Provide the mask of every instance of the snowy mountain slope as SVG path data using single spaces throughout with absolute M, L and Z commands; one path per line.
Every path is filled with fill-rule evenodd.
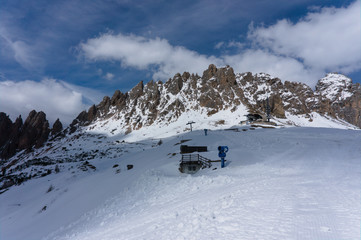
M 124 94 L 117 90 L 112 97 L 106 97 L 97 106 L 93 106 L 86 112 L 82 112 L 71 125 L 72 132 L 81 127 L 88 127 L 88 130 L 105 131 L 109 134 L 126 134 L 143 128 L 154 127 L 165 127 L 191 115 L 200 115 L 202 119 L 212 118 L 216 114 L 225 116 L 219 120 L 231 120 L 235 122 L 244 120 L 244 114 L 255 113 L 265 116 L 266 101 L 269 97 L 270 109 L 272 118 L 283 119 L 290 125 L 297 125 L 289 116 L 298 116 L 312 122 L 312 115 L 319 114 L 318 118 L 333 119 L 343 128 L 352 125 L 360 127 L 361 103 L 361 87 L 356 84 L 352 85 L 352 80 L 340 74 L 329 74 L 318 82 L 315 93 L 309 86 L 301 83 L 283 82 L 278 78 L 262 73 L 257 74 L 247 73 L 234 73 L 232 68 L 228 66 L 219 68 L 211 64 L 201 77 L 197 75 L 187 73 L 177 74 L 164 83 L 151 81 L 144 85 L 142 81 L 128 92 Z M 308 126 L 314 126 L 311 122 Z M 337 102 L 332 101 L 337 98 Z
M 251 129 L 243 127 L 238 130 L 212 130 L 207 137 L 202 131 L 193 131 L 162 139 L 162 144 L 158 145 L 158 139 L 135 142 L 123 142 L 123 135 L 108 137 L 97 135 L 85 135 L 68 139 L 65 156 L 77 153 L 79 148 L 103 151 L 87 162 L 97 170 L 88 167 L 85 172 L 80 168 L 86 160 L 59 163 L 61 172 L 26 182 L 22 185 L 11 188 L 1 195 L 0 239 L 193 239 L 359 239 L 361 215 L 361 162 L 360 131 L 314 128 Z M 214 163 L 213 168 L 202 170 L 193 176 L 182 174 L 178 171 L 179 147 L 184 140 L 187 145 L 207 145 L 210 150 L 202 155 L 210 159 L 218 159 L 216 150 L 219 145 L 229 145 L 226 168 L 220 169 L 219 163 Z M 48 150 L 45 154 L 54 158 L 62 151 Z M 138 139 L 137 132 L 132 132 L 126 137 Z M 134 169 L 126 170 L 127 164 L 134 164 Z
M 349 98 L 353 95 L 352 92 L 352 80 L 349 78 L 343 75 L 335 73 L 329 73 L 323 78 L 319 80 L 318 85 L 316 91 L 320 93 L 322 93 L 323 97 L 332 101 L 333 102 L 340 102 Z

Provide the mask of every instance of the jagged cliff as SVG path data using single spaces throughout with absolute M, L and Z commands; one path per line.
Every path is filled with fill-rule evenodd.
M 245 73 L 235 74 L 231 67 L 218 68 L 211 64 L 201 77 L 190 73 L 177 74 L 164 83 L 151 81 L 146 84 L 140 82 L 126 94 L 117 90 L 112 97 L 105 97 L 101 103 L 93 106 L 87 111 L 82 112 L 71 124 L 72 133 L 80 126 L 91 126 L 96 122 L 101 122 L 104 127 L 110 120 L 119 122 L 118 127 L 125 133 L 155 124 L 165 124 L 176 121 L 183 113 L 190 111 L 198 111 L 210 116 L 220 111 L 227 110 L 236 111 L 239 106 L 246 106 L 249 112 L 265 115 L 265 104 L 268 96 L 271 109 L 271 115 L 276 118 L 287 118 L 287 114 L 302 115 L 312 120 L 310 114 L 314 112 L 337 119 L 343 120 L 361 128 L 361 89 L 359 84 L 352 84 L 352 80 L 341 74 L 332 73 L 319 80 L 314 91 L 308 86 L 302 83 L 286 82 L 282 83 L 280 79 L 263 73 L 259 74 Z
M 24 123 L 21 116 L 16 119 L 14 124 L 10 119 L 5 113 L 0 112 L 0 158 L 7 159 L 13 156 L 16 152 L 21 150 L 32 151 L 32 148 L 41 148 L 48 139 L 49 134 L 54 135 L 59 134 L 62 130 L 62 125 L 59 119 L 55 122 L 53 128 L 49 130 L 49 125 L 48 121 L 44 112 L 37 112 L 34 110 L 29 113 L 29 114 Z

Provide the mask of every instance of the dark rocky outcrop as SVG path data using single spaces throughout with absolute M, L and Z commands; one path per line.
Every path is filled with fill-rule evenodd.
M 13 123 L 12 122 L 9 117 L 9 116 L 2 112 L 0 114 L 0 148 L 7 142 L 10 136 L 12 128 Z
M 63 126 L 59 119 L 57 119 L 54 123 L 52 128 L 51 131 L 51 135 L 53 135 L 53 136 L 58 134 L 63 130 Z
M 310 87 L 305 84 L 286 81 L 284 84 L 284 93 L 282 96 L 282 100 L 285 102 L 290 103 L 285 106 L 285 110 L 286 110 L 293 113 L 294 114 L 308 114 L 311 112 L 315 102 L 313 99 L 314 95 L 314 93 Z
M 174 95 L 178 94 L 181 90 L 183 86 L 183 81 L 187 80 L 189 77 L 189 73 L 184 73 L 182 77 L 178 72 L 173 78 L 174 79 L 169 79 L 164 85 L 165 88 L 169 89 L 169 92 Z
M 0 134 L 1 138 L 0 153 L 0 158 L 7 159 L 13 156 L 17 151 L 24 150 L 31 151 L 32 147 L 38 148 L 42 147 L 47 140 L 50 132 L 49 125 L 44 112 L 37 112 L 34 110 L 29 113 L 27 118 L 24 123 L 20 115 L 13 124 L 10 119 L 3 113 L 0 113 L 1 120 L 0 121 Z M 56 125 L 54 126 L 59 127 L 60 121 L 58 120 Z
M 21 149 L 30 149 L 33 145 L 36 149 L 37 148 L 41 147 L 47 139 L 50 132 L 49 125 L 48 121 L 46 120 L 46 116 L 44 112 L 37 112 L 34 110 L 29 113 L 29 114 L 22 128 L 21 135 L 20 135 L 18 148 Z

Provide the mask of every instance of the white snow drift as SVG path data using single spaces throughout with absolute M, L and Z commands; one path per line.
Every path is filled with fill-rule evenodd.
M 108 157 L 95 159 L 90 162 L 98 169 L 84 172 L 77 169 L 78 163 L 61 164 L 60 173 L 27 182 L 0 195 L 0 239 L 14 240 L 19 239 L 69 239 L 73 240 L 126 239 L 305 239 L 359 239 L 361 215 L 361 156 L 361 131 L 320 128 L 251 129 L 243 127 L 236 130 L 212 130 L 207 136 L 200 130 L 162 139 L 162 145 L 156 144 L 160 139 L 124 143 L 122 135 L 104 138 L 97 136 L 68 140 L 72 147 L 69 154 L 81 146 L 86 149 L 96 149 L 109 147 L 111 153 Z M 184 144 L 208 146 L 209 151 L 201 155 L 211 159 L 218 159 L 216 150 L 219 145 L 227 145 L 230 149 L 227 155 L 227 166 L 221 170 L 218 162 L 212 168 L 201 170 L 194 175 L 181 174 L 178 169 L 180 143 L 187 140 Z M 126 170 L 126 164 L 134 164 L 134 169 Z M 49 157 L 62 153 L 49 151 Z

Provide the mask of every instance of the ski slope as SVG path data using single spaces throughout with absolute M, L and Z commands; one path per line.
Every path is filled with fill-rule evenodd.
M 153 144 L 159 140 L 145 140 L 134 143 L 123 143 L 122 148 L 129 148 L 128 152 L 123 151 L 119 158 L 94 159 L 90 163 L 96 167 L 95 171 L 83 171 L 65 165 L 59 173 L 26 182 L 0 195 L 0 239 L 15 240 L 26 239 L 30 240 L 49 239 L 55 240 L 166 239 L 316 239 L 338 240 L 360 239 L 361 217 L 361 131 L 323 128 L 307 128 L 251 129 L 247 126 L 233 130 L 212 130 L 205 137 L 203 131 L 194 131 L 162 139 L 162 145 Z M 182 144 L 191 145 L 206 145 L 210 151 L 200 154 L 210 159 L 218 159 L 217 146 L 226 144 L 230 149 L 227 155 L 226 168 L 220 169 L 220 163 L 214 163 L 211 169 L 204 169 L 193 175 L 182 174 L 178 171 L 180 142 L 187 141 Z M 134 169 L 126 170 L 126 164 L 134 164 Z M 122 135 L 111 139 L 122 141 Z M 47 192 L 52 185 L 54 190 Z

